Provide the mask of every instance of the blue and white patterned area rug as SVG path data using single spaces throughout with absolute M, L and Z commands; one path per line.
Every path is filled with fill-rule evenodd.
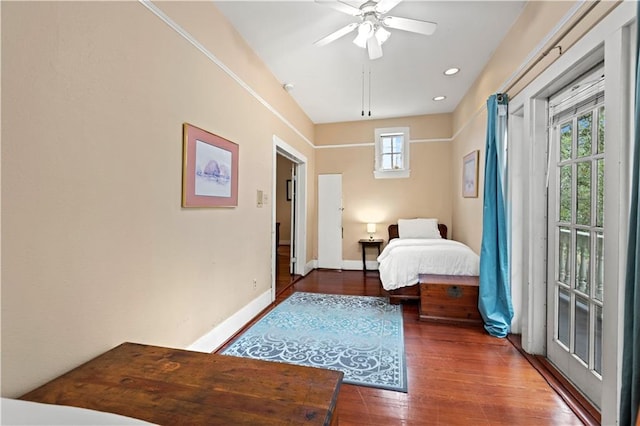
M 391 305 L 386 297 L 351 296 L 296 292 L 280 304 L 241 335 L 221 353 L 228 355 L 336 370 L 344 372 L 343 382 L 353 384 L 407 392 L 406 363 L 404 345 L 402 310 L 401 305 Z

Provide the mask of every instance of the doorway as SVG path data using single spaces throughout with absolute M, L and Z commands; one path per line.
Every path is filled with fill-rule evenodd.
M 550 159 L 548 201 L 548 256 L 549 262 L 547 284 L 547 358 L 599 408 L 602 389 L 602 359 L 604 292 L 604 268 L 607 260 L 604 253 L 605 225 L 604 221 L 605 155 L 608 142 L 605 131 L 605 113 L 604 70 L 602 65 L 586 76 L 570 84 L 568 88 L 551 97 L 549 104 L 550 130 Z
M 294 274 L 296 259 L 291 253 L 295 253 L 295 247 L 297 242 L 295 239 L 295 186 L 296 163 L 281 154 L 277 154 L 276 167 L 276 184 L 275 201 L 276 211 L 275 215 L 276 225 L 276 242 L 275 247 L 277 259 L 276 262 L 276 296 L 288 288 L 295 280 L 299 275 Z
M 272 300 L 281 292 L 307 273 L 306 256 L 306 170 L 307 160 L 305 156 L 275 135 L 273 141 L 273 192 L 272 233 L 273 237 L 272 274 Z

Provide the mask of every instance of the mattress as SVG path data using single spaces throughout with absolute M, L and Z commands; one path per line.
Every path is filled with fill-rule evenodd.
M 456 275 L 475 276 L 479 275 L 479 257 L 471 248 L 460 242 L 444 239 L 407 239 L 397 238 L 390 241 L 378 258 L 380 277 L 384 290 L 392 290 L 413 285 L 418 283 L 420 274 Z

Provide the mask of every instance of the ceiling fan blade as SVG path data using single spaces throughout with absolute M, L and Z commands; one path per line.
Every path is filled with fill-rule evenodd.
M 367 40 L 367 48 L 370 61 L 371 60 L 377 59 L 381 57 L 382 57 L 382 49 L 381 45 L 374 35 Z
M 359 24 L 357 23 L 351 23 L 344 27 L 314 42 L 314 45 L 319 46 L 323 46 L 332 42 L 355 30 Z
M 362 14 L 362 12 L 360 9 L 338 0 L 339 1 L 329 1 L 315 0 L 316 3 L 322 4 L 332 8 L 338 11 L 354 16 L 358 16 Z
M 383 25 L 387 27 L 421 34 L 426 35 L 430 35 L 434 33 L 437 27 L 437 24 L 432 22 L 413 19 L 399 17 L 387 16 L 382 21 Z
M 379 0 L 375 8 L 376 12 L 381 13 L 379 14 L 384 14 L 388 12 L 400 3 L 403 0 Z

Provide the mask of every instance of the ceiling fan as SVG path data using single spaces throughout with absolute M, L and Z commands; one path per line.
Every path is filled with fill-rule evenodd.
M 403 0 L 368 0 L 357 8 L 342 1 L 326 1 L 316 0 L 317 3 L 321 3 L 341 12 L 360 18 L 360 22 L 353 22 L 313 43 L 318 46 L 324 46 L 352 32 L 357 29 L 357 35 L 353 42 L 361 48 L 367 48 L 370 60 L 382 57 L 382 44 L 388 39 L 391 34 L 386 28 L 397 29 L 427 35 L 433 34 L 437 27 L 436 23 L 421 20 L 385 15 Z

